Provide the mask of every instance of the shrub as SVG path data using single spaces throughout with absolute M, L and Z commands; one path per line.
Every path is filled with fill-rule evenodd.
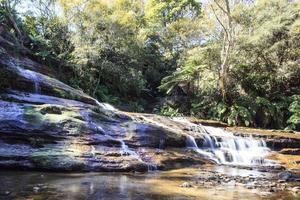
M 290 129 L 296 130 L 300 130 L 300 95 L 294 95 L 292 98 L 292 102 L 289 107 L 288 109 L 291 114 L 292 115 L 288 118 L 287 123 L 288 124 L 287 128 Z
M 238 125 L 242 125 L 249 126 L 253 124 L 253 112 L 252 112 L 245 107 L 234 104 L 234 105 L 230 107 L 229 112 L 229 114 L 227 118 L 227 123 L 230 125 L 234 125 L 234 126 Z
M 179 109 L 175 109 L 170 106 L 166 105 L 165 105 L 161 107 L 156 112 L 156 113 L 162 115 L 172 117 L 181 116 L 181 115 L 178 110 Z

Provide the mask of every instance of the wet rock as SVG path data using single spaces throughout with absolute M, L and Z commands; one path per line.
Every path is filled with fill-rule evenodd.
M 61 115 L 62 113 L 61 108 L 57 106 L 46 106 L 48 107 L 44 107 L 39 111 L 43 114 L 56 114 Z
M 278 178 L 281 180 L 288 181 L 291 177 L 292 179 L 292 173 L 287 171 L 283 172 L 281 172 L 278 174 Z
M 255 186 L 253 185 L 249 185 L 249 184 L 244 187 L 247 189 L 255 189 Z
M 3 196 L 7 196 L 11 194 L 11 191 L 0 191 L 0 197 Z
M 281 179 L 276 182 L 281 183 L 287 182 L 285 181 L 287 180 L 283 180 Z
M 268 191 L 269 192 L 277 192 L 277 189 L 275 187 L 271 187 Z
M 189 188 L 193 187 L 193 185 L 192 184 L 188 182 L 185 182 L 181 184 L 180 187 Z
M 291 191 L 296 194 L 300 194 L 300 186 L 296 186 L 296 187 L 291 188 Z
M 136 153 L 140 147 L 148 147 L 154 151 L 153 158 L 162 157 L 159 162 L 158 166 L 162 169 L 168 169 L 189 166 L 193 164 L 204 164 L 203 159 L 196 154 L 191 152 L 189 156 L 185 154 L 163 154 L 164 150 L 156 150 L 164 140 L 164 148 L 173 147 L 184 147 L 186 137 L 184 133 L 178 133 L 150 124 L 145 123 L 141 124 L 130 117 L 123 117 L 124 114 L 118 114 L 118 111 L 114 111 L 115 115 L 99 110 L 93 105 L 81 102 L 42 95 L 32 94 L 14 93 L 11 97 L 15 100 L 21 98 L 29 103 L 9 102 L 0 100 L 0 168 L 21 169 L 32 169 L 52 171 L 148 171 L 148 166 L 152 165 L 151 161 L 144 160 Z M 150 155 L 149 150 L 144 153 Z
M 281 150 L 278 152 L 282 154 L 296 155 L 300 155 L 300 148 L 286 148 Z
M 268 197 L 267 196 L 271 195 L 271 192 L 261 192 L 259 194 L 262 196 Z
M 40 191 L 40 187 L 36 187 L 38 186 L 34 187 L 33 186 L 33 191 L 36 193 Z

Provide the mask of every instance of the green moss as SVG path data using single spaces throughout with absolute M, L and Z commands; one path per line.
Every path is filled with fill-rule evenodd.
M 79 113 L 77 109 L 68 108 L 63 106 L 51 105 L 45 105 L 26 107 L 24 110 L 23 119 L 34 126 L 35 128 L 40 129 L 47 129 L 53 131 L 57 130 L 57 131 L 69 134 L 80 134 L 89 132 L 89 128 L 84 120 Z
M 58 88 L 52 88 L 52 92 L 51 90 L 52 94 L 51 95 L 61 98 L 75 100 L 79 100 L 79 102 L 82 98 L 82 97 L 73 93 L 62 90 Z
M 46 106 L 42 108 L 41 107 L 40 111 L 43 115 L 48 114 L 56 114 L 60 115 L 62 114 L 61 107 L 57 106 Z
M 35 165 L 38 168 L 42 169 L 57 170 L 69 171 L 77 170 L 81 170 L 83 169 L 85 165 L 83 161 L 81 160 L 76 159 L 74 156 L 70 155 L 66 155 L 66 153 L 62 151 L 58 150 L 46 149 L 45 150 L 33 153 L 31 156 L 31 160 Z
M 44 120 L 43 117 L 43 116 L 36 107 L 27 107 L 24 109 L 24 113 L 23 118 L 28 122 L 37 126 L 41 126 L 42 125 Z

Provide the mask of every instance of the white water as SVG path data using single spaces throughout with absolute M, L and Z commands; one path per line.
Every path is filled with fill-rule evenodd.
M 96 100 L 96 102 L 98 105 L 100 107 L 105 110 L 111 111 L 115 111 L 117 109 L 115 108 L 111 105 L 107 103 L 100 103 L 100 102 Z
M 30 77 L 34 84 L 34 91 L 37 95 L 38 94 L 42 91 L 41 90 L 38 76 L 36 75 L 37 74 L 29 70 L 25 70 L 26 72 Z
M 121 146 L 121 149 L 120 154 L 123 156 L 130 156 L 140 161 L 141 162 L 143 162 L 138 154 L 134 151 L 130 149 L 122 139 L 116 139 L 109 135 L 105 133 L 105 130 L 99 125 L 92 121 L 92 120 L 87 112 L 83 111 L 80 111 L 81 115 L 88 124 L 91 129 L 101 133 L 103 134 L 107 137 L 112 140 L 116 140 L 120 142 Z M 92 145 L 91 150 L 92 155 L 95 155 L 95 147 L 93 146 Z
M 186 143 L 187 147 L 194 150 L 203 156 L 219 164 L 234 165 L 252 166 L 259 165 L 270 165 L 275 164 L 269 161 L 264 158 L 269 154 L 270 150 L 266 145 L 265 141 L 257 139 L 250 137 L 239 137 L 235 136 L 231 133 L 223 130 L 224 129 L 205 126 L 194 124 L 185 119 L 179 118 L 174 119 L 174 120 L 188 125 L 190 131 L 194 133 L 199 134 L 204 138 L 203 146 L 199 148 L 193 136 L 189 135 L 187 137 Z
M 187 147 L 190 148 L 198 148 L 197 144 L 194 137 L 190 135 L 187 135 L 186 144 Z
M 38 75 L 39 74 L 35 72 L 27 69 L 24 69 L 15 63 L 14 63 L 10 66 L 14 66 L 17 70 L 19 74 L 20 74 L 27 79 L 33 82 L 33 87 L 34 93 L 39 94 L 41 91 L 40 83 L 40 79 Z
M 129 148 L 124 141 L 125 140 L 119 139 L 115 139 L 112 137 L 108 135 L 105 135 L 108 137 L 113 140 L 118 140 L 120 142 L 121 146 L 121 150 L 120 152 L 122 156 L 130 156 L 136 159 L 141 162 L 146 163 L 148 167 L 148 171 L 155 171 L 157 170 L 157 166 L 154 164 L 149 163 L 145 162 L 140 158 L 139 154 Z M 107 103 L 100 103 L 100 102 L 96 100 L 96 102 L 98 105 L 100 107 L 105 110 L 110 111 L 116 111 L 116 108 L 115 108 L 111 105 Z

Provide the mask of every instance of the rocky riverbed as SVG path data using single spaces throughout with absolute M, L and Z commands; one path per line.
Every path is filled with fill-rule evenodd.
M 261 172 L 256 169 L 242 169 L 225 166 L 203 165 L 198 167 L 166 171 L 158 171 L 147 173 L 87 173 L 83 174 L 75 173 L 71 174 L 38 172 L 23 172 L 1 171 L 0 176 L 1 181 L 0 186 L 0 199 L 15 199 L 19 200 L 32 199 L 48 199 L 52 200 L 61 199 L 114 199 L 199 199 L 222 200 L 238 200 L 242 199 L 253 200 L 296 200 L 300 198 L 299 193 L 299 188 L 292 175 L 284 172 L 284 174 L 273 171 L 265 172 Z
M 296 196 L 300 194 L 300 177 L 296 174 L 289 171 L 282 171 L 271 169 L 260 168 L 253 169 L 253 168 L 227 167 L 212 167 L 208 169 L 203 169 L 197 175 L 194 180 L 189 182 L 185 182 L 180 185 L 182 187 L 209 187 L 232 186 L 236 187 L 239 186 L 251 190 L 257 190 L 262 196 L 272 194 L 270 193 L 275 193 L 290 192 Z

